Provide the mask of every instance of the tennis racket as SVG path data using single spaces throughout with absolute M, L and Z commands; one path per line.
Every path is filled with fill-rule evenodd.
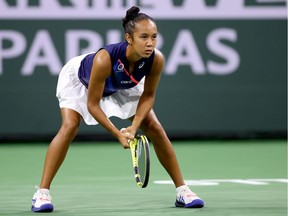
M 134 171 L 136 183 L 140 188 L 144 188 L 148 185 L 150 169 L 150 149 L 148 140 L 146 136 L 144 135 L 137 135 L 134 139 L 129 142 L 131 154 L 132 156 L 132 160 Z

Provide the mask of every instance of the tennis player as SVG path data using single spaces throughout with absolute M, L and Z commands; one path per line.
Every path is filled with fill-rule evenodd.
M 141 12 L 139 8 L 134 6 L 129 9 L 122 20 L 125 33 L 125 41 L 108 45 L 95 52 L 72 58 L 62 69 L 59 75 L 56 94 L 58 98 L 62 120 L 61 128 L 50 144 L 47 153 L 41 182 L 32 199 L 32 212 L 49 212 L 53 211 L 52 199 L 49 191 L 51 183 L 65 157 L 70 144 L 75 137 L 82 119 L 89 125 L 100 124 L 116 137 L 124 148 L 129 148 L 128 141 L 134 138 L 136 131 L 140 128 L 151 140 L 159 160 L 174 182 L 176 189 L 176 200 L 175 204 L 177 207 L 200 208 L 204 206 L 204 202 L 185 185 L 172 145 L 153 110 L 156 91 L 164 63 L 164 58 L 161 52 L 155 48 L 157 41 L 157 27 L 153 18 Z M 131 119 L 131 125 L 121 132 L 108 118 L 114 116 L 124 119 Z

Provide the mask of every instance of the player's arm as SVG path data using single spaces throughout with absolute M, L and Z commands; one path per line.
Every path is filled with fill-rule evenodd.
M 155 50 L 155 54 L 152 67 L 150 73 L 146 75 L 143 94 L 141 95 L 136 112 L 131 127 L 132 130 L 137 130 L 140 126 L 140 125 L 143 120 L 151 110 L 153 107 L 155 99 L 156 92 L 161 75 L 164 63 L 164 57 L 160 51 L 156 49 Z
M 109 131 L 112 135 L 118 138 L 123 147 L 128 147 L 127 136 L 119 131 L 102 110 L 100 106 L 100 102 L 104 89 L 106 79 L 111 75 L 111 68 L 112 68 L 110 56 L 107 51 L 103 49 L 98 52 L 95 56 L 93 60 L 93 64 L 92 66 L 88 89 L 88 99 L 87 104 L 88 110 L 93 117 L 94 117 L 96 121 Z

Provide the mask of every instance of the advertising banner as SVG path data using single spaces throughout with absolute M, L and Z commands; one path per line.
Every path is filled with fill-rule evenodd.
M 210 136 L 249 136 L 255 134 L 284 134 L 287 128 L 287 4 L 285 0 L 167 0 L 160 1 L 148 0 L 13 0 L 0 0 L 0 139 L 31 136 L 38 137 L 55 134 L 60 126 L 61 120 L 57 98 L 55 97 L 57 77 L 63 65 L 73 56 L 95 51 L 107 44 L 122 41 L 124 37 L 121 20 L 127 9 L 134 5 L 139 6 L 142 12 L 149 14 L 156 20 L 159 32 L 157 48 L 163 52 L 166 60 L 154 107 L 159 119 L 170 136 L 181 137 Z M 82 124 L 79 135 L 103 134 L 107 132 L 99 126 L 86 126 Z M 112 118 L 116 125 L 126 126 L 130 123 Z

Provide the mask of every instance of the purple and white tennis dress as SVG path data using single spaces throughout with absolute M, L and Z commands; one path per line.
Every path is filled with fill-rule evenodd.
M 104 113 L 109 117 L 114 116 L 125 119 L 135 115 L 139 99 L 143 91 L 145 76 L 150 72 L 153 62 L 155 52 L 148 58 L 142 58 L 137 62 L 131 76 L 128 71 L 129 67 L 129 63 L 126 56 L 127 41 L 114 44 L 110 44 L 98 50 L 105 49 L 110 54 L 112 66 L 111 76 L 106 79 L 103 96 L 100 102 L 100 106 Z M 87 108 L 87 100 L 88 88 L 92 65 L 95 52 L 78 56 L 73 58 L 66 63 L 62 69 L 59 75 L 56 95 L 59 101 L 60 108 L 69 108 L 78 112 L 84 120 L 86 124 L 91 125 L 99 124 L 98 123 L 89 112 Z

